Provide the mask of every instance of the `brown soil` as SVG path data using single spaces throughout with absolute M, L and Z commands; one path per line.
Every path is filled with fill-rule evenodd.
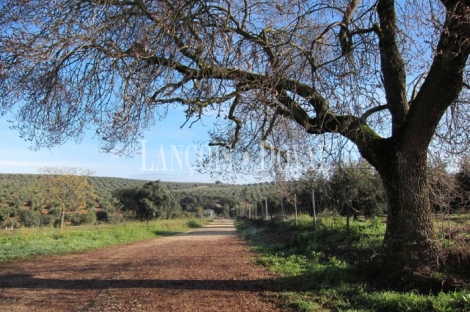
M 212 223 L 206 227 L 182 234 L 136 243 L 76 254 L 48 257 L 38 257 L 32 260 L 11 262 L 0 264 L 0 306 L 2 311 L 177 311 L 282 311 L 263 294 L 270 276 L 264 269 L 253 264 L 253 255 L 244 242 L 238 238 L 232 221 L 221 220 Z

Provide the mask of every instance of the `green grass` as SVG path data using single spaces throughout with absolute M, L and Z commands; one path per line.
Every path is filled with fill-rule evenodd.
M 0 231 L 0 261 L 4 261 L 21 258 L 25 258 L 32 255 L 47 255 L 74 252 L 143 240 L 169 234 L 184 232 L 197 225 L 202 226 L 210 221 L 203 218 L 197 221 L 185 219 L 173 219 L 171 220 L 159 220 L 148 222 L 130 222 L 114 225 L 101 225 L 89 226 L 69 227 L 63 230 L 52 228 L 23 228 L 17 231 Z
M 311 217 L 303 215 L 299 218 L 297 227 L 292 219 L 282 222 L 240 221 L 238 226 L 242 236 L 249 240 L 259 254 L 256 260 L 278 276 L 267 293 L 276 299 L 283 305 L 299 311 L 470 311 L 470 291 L 466 289 L 455 289 L 451 291 L 428 289 L 411 284 L 391 282 L 384 278 L 385 274 L 374 275 L 377 271 L 374 260 L 379 253 L 386 225 L 379 219 L 362 222 L 351 221 L 349 235 L 346 232 L 345 219 L 338 216 L 323 217 L 315 230 Z M 436 276 L 442 276 L 443 272 L 436 272 Z
M 196 220 L 192 219 L 191 219 L 189 220 L 188 220 L 186 224 L 188 228 L 198 228 L 203 227 L 205 223 L 204 222 L 200 222 Z

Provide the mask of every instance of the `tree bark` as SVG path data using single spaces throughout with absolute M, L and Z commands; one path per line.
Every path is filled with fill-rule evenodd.
M 377 168 L 381 176 L 387 196 L 388 208 L 388 215 L 384 243 L 385 263 L 387 267 L 401 271 L 406 270 L 427 270 L 438 267 L 441 253 L 439 242 L 435 233 L 432 221 L 427 178 L 427 148 L 421 148 L 405 151 L 401 151 L 391 147 L 382 151 L 384 156 Z
M 62 231 L 63 227 L 65 218 L 65 208 L 66 207 L 62 206 L 60 218 L 60 228 Z

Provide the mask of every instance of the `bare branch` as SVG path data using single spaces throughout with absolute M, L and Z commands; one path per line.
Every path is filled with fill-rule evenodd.
M 352 51 L 352 38 L 349 32 L 348 27 L 355 11 L 361 0 L 351 0 L 348 5 L 343 17 L 341 28 L 339 34 L 338 34 L 343 56 L 349 55 Z
M 364 123 L 368 120 L 366 119 L 373 114 L 378 112 L 389 108 L 389 106 L 387 105 L 381 105 L 372 108 L 363 113 L 360 118 Z
M 228 118 L 234 122 L 235 122 L 236 126 L 231 146 L 232 150 L 236 145 L 240 138 L 239 136 L 240 134 L 240 128 L 241 130 L 243 124 L 241 120 L 233 114 L 236 108 L 239 103 L 240 98 L 238 94 L 233 101 L 229 111 Z

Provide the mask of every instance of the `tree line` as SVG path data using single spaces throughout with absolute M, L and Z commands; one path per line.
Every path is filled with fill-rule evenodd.
M 167 219 L 182 215 L 199 217 L 210 216 L 234 217 L 248 214 L 246 210 L 249 206 L 251 215 L 265 216 L 267 207 L 269 217 L 299 213 L 314 214 L 314 206 L 317 213 L 328 211 L 345 215 L 370 217 L 387 215 L 387 202 L 381 179 L 373 167 L 364 161 L 335 163 L 323 172 L 311 170 L 304 173 L 298 180 L 273 183 L 256 183 L 241 185 L 198 183 L 182 183 L 95 177 L 83 177 L 83 172 L 54 168 L 45 168 L 42 175 L 0 175 L 0 220 L 2 227 L 17 226 L 48 226 L 52 225 L 63 226 L 64 222 L 75 225 L 106 222 L 114 223 L 132 219 L 136 220 Z M 463 212 L 468 211 L 470 200 L 470 158 L 463 157 L 460 161 L 457 170 L 449 171 L 449 166 L 445 161 L 438 159 L 429 163 L 428 174 L 432 212 L 436 214 Z M 52 188 L 47 186 L 53 182 Z
M 348 214 L 356 218 L 360 216 L 368 218 L 377 216 L 382 217 L 387 217 L 387 199 L 381 179 L 376 170 L 364 160 L 361 161 L 342 162 L 331 165 L 328 169 L 321 172 L 310 170 L 304 173 L 298 180 L 279 182 L 269 187 L 254 200 L 247 196 L 243 198 L 243 210 L 237 213 L 248 216 L 246 209 L 250 208 L 250 216 L 265 217 L 267 208 L 269 218 L 283 215 L 293 215 L 297 209 L 298 215 L 302 213 L 312 215 L 315 208 L 317 213 L 330 211 L 344 216 Z M 433 214 L 467 213 L 470 206 L 470 160 L 466 157 L 462 157 L 456 169 L 450 170 L 450 165 L 441 159 L 430 161 L 427 171 L 429 183 L 430 200 Z

